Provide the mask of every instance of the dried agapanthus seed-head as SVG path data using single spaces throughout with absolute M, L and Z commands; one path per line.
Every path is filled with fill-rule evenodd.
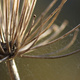
M 44 18 L 51 8 L 56 4 L 58 0 L 53 0 L 49 6 L 44 10 L 40 16 L 41 17 L 36 18 L 36 17 L 35 13 L 33 16 L 33 11 L 35 7 L 37 0 L 0 0 L 0 63 L 4 61 L 6 61 L 7 67 L 8 67 L 11 78 L 11 80 L 20 80 L 20 77 L 19 77 L 15 62 L 14 63 L 14 58 L 18 56 L 18 57 L 27 58 L 36 58 L 51 59 L 60 58 L 68 56 L 74 54 L 78 52 L 80 52 L 80 49 L 77 50 L 67 54 L 55 56 L 50 56 L 55 53 L 59 53 L 63 51 L 68 49 L 75 41 L 76 40 L 80 25 L 79 23 L 79 25 L 75 27 L 71 30 L 60 37 L 56 39 L 54 38 L 57 36 L 63 31 L 68 23 L 68 22 L 66 19 L 59 27 L 56 23 L 55 25 L 54 22 L 58 16 L 63 6 L 67 0 L 61 0 L 61 2 L 58 7 L 54 10 L 53 11 L 47 18 Z M 33 51 L 38 48 L 45 47 L 45 46 L 56 42 L 63 39 L 71 33 L 74 32 L 74 35 L 71 41 L 67 45 L 60 49 L 55 51 L 56 52 L 50 53 L 49 53 L 41 55 L 24 55 L 24 53 L 29 53 L 27 52 Z M 48 36 L 49 37 L 42 42 L 40 42 L 40 40 L 46 37 Z M 21 1 L 23 2 L 22 9 L 20 12 L 21 5 Z
M 60 40 L 64 38 L 72 32 L 75 31 L 74 36 L 71 42 L 66 46 L 64 48 L 57 51 L 56 50 L 57 54 L 59 51 L 64 51 L 64 50 L 69 48 L 74 42 L 77 36 L 78 31 L 78 27 L 80 27 L 80 25 L 77 26 L 67 33 L 60 37 L 54 40 L 53 39 L 63 31 L 68 23 L 69 22 L 65 20 L 60 27 L 54 24 L 54 22 L 58 16 L 64 4 L 67 0 L 62 0 L 60 4 L 47 18 L 43 19 L 45 16 L 53 6 L 55 3 L 56 5 L 57 0 L 53 0 L 51 3 L 46 9 L 40 16 L 40 17 L 36 19 L 36 15 L 32 15 L 36 2 L 36 0 L 23 0 L 23 4 L 22 9 L 20 14 L 19 16 L 20 4 L 20 0 L 0 0 L 0 52 L 1 50 L 0 57 L 1 61 L 8 59 L 11 59 L 17 56 L 23 57 L 27 57 L 42 58 L 40 57 L 44 58 L 44 55 L 43 57 L 41 56 L 31 56 L 23 55 L 23 54 L 36 49 L 55 42 Z M 46 37 L 47 35 L 51 34 L 48 39 L 44 40 L 43 42 L 38 43 L 42 38 Z M 32 16 L 33 16 L 32 23 L 33 24 L 29 25 L 30 21 Z M 54 32 L 52 35 L 51 32 L 54 31 Z M 51 57 L 46 57 L 45 55 L 45 58 L 49 58 Z M 37 45 L 34 44 L 37 43 L 39 44 L 35 44 Z M 53 56 L 52 58 L 54 58 Z M 52 21 L 49 21 L 50 20 Z M 49 25 L 46 25 L 47 24 Z

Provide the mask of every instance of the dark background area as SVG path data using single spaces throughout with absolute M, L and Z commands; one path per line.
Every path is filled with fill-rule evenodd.
M 62 9 L 61 13 L 60 14 L 58 19 L 62 20 L 63 18 L 63 20 L 66 19 L 70 22 L 71 25 L 76 25 L 80 23 L 80 1 L 78 0 L 67 0 L 67 1 Z M 45 1 L 41 0 L 38 0 L 37 4 L 36 7 L 37 5 L 35 12 L 39 14 L 43 11 L 45 10 L 45 9 L 49 4 L 52 0 L 43 0 Z M 60 1 L 62 0 L 57 0 Z

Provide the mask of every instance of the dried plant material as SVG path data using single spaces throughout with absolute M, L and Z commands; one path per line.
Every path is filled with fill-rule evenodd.
M 51 3 L 37 19 L 36 20 L 36 15 L 33 15 L 33 13 L 37 0 L 23 0 L 23 4 L 22 9 L 20 14 L 19 15 L 20 5 L 20 1 L 22 0 L 0 0 L 0 63 L 4 61 L 6 61 L 6 63 L 8 67 L 10 74 L 12 80 L 20 80 L 20 77 L 19 77 L 15 62 L 14 63 L 14 59 L 17 57 L 28 58 L 36 58 L 51 59 L 60 58 L 68 56 L 74 54 L 78 52 L 80 52 L 80 49 L 67 54 L 55 56 L 48 56 L 46 55 L 50 55 L 62 52 L 66 50 L 70 47 L 72 46 L 75 41 L 77 37 L 80 25 L 80 24 L 78 25 L 74 28 L 60 37 L 56 39 L 55 38 L 64 30 L 68 23 L 68 21 L 66 20 L 63 22 L 61 26 L 59 26 L 56 24 L 54 24 L 54 22 L 57 18 L 63 6 L 67 0 L 61 0 L 61 3 L 56 8 L 48 17 L 44 19 L 44 18 L 49 11 L 57 2 L 57 0 L 53 0 Z M 34 50 L 39 48 L 44 47 L 51 44 L 61 40 L 68 36 L 70 33 L 74 32 L 74 35 L 72 39 L 69 43 L 69 44 L 65 46 L 65 47 L 58 50 L 52 53 L 40 55 L 27 55 L 24 53 L 27 53 Z M 49 37 L 47 39 L 42 42 L 38 42 L 42 39 L 47 37 L 48 35 Z M 31 20 L 32 17 L 32 22 L 31 27 L 29 24 Z

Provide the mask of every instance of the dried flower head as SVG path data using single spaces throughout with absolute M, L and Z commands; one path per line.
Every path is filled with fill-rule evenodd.
M 73 44 L 76 39 L 78 33 L 78 29 L 80 26 L 80 25 L 77 26 L 71 30 L 60 37 L 54 40 L 53 39 L 59 34 L 63 31 L 68 23 L 69 22 L 65 20 L 60 27 L 56 25 L 54 25 L 54 22 L 58 16 L 64 4 L 67 0 L 62 0 L 60 4 L 47 18 L 43 19 L 45 16 L 57 1 L 58 0 L 53 0 L 51 3 L 41 15 L 36 20 L 36 14 L 32 15 L 37 0 L 23 0 L 23 4 L 21 12 L 20 10 L 20 0 L 0 0 L 0 62 L 7 60 L 13 60 L 14 58 L 18 56 L 18 57 L 29 58 L 41 58 L 50 59 L 59 58 L 71 55 L 75 53 L 80 51 L 80 50 L 78 50 L 68 54 L 57 56 L 45 56 L 48 55 L 52 55 L 50 54 L 36 56 L 28 55 L 24 55 L 24 53 L 26 53 L 30 51 L 33 51 L 38 48 L 54 43 L 64 38 L 75 30 L 74 35 L 71 41 L 68 45 L 63 48 L 56 51 L 55 53 L 58 53 L 67 49 Z M 39 42 L 40 40 L 50 34 L 51 34 L 48 38 L 49 39 L 44 40 L 43 42 Z M 32 17 L 32 22 L 29 26 L 29 24 L 31 20 Z M 52 35 L 52 33 L 54 29 L 54 33 Z M 20 11 L 20 15 L 19 13 Z
M 47 8 L 40 16 L 37 20 L 35 20 L 36 16 L 35 14 L 33 17 L 33 18 L 31 26 L 29 26 L 30 18 L 31 20 L 32 15 L 36 2 L 36 0 L 24 0 L 23 3 L 22 9 L 20 14 L 19 16 L 20 0 L 0 0 L 3 4 L 0 5 L 0 38 L 1 36 L 0 41 L 0 48 L 1 52 L 0 55 L 2 60 L 1 61 L 8 59 L 9 59 L 13 58 L 17 56 L 26 57 L 33 57 L 37 58 L 41 57 L 44 58 L 44 56 L 43 57 L 41 56 L 31 56 L 23 55 L 23 54 L 28 52 L 29 51 L 35 50 L 37 48 L 53 43 L 64 38 L 69 34 L 75 30 L 76 30 L 75 36 L 74 37 L 75 39 L 71 41 L 73 41 L 73 42 L 75 41 L 77 34 L 78 31 L 76 29 L 80 26 L 79 25 L 70 31 L 59 38 L 55 40 L 52 41 L 52 39 L 53 39 L 66 27 L 67 23 L 67 21 L 64 21 L 61 26 L 62 27 L 59 27 L 55 25 L 53 25 L 53 24 L 60 12 L 64 4 L 67 0 L 62 0 L 60 4 L 47 18 L 43 20 L 44 17 L 57 1 L 58 0 L 53 0 L 49 6 Z M 34 47 L 35 42 L 36 43 L 42 38 L 48 35 L 53 31 L 54 30 L 55 32 L 46 40 L 40 43 L 35 45 Z M 68 45 L 64 48 L 67 48 L 72 45 L 72 43 L 72 42 Z M 65 49 L 62 49 L 57 52 L 64 50 Z M 51 18 L 52 20 L 49 23 L 49 21 Z M 47 24 L 48 22 L 48 25 L 45 26 L 45 24 Z M 51 58 L 55 58 L 53 57 L 48 57 Z M 45 58 L 49 58 L 47 57 L 46 57 Z M 50 28 L 51 26 L 52 28 Z M 53 28 L 53 30 L 51 29 Z

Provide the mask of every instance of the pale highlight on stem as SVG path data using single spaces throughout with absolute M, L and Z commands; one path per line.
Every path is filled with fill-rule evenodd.
M 6 64 L 9 70 L 10 76 L 11 76 L 11 80 L 20 80 L 20 79 L 16 65 L 14 60 L 9 60 L 11 61 L 7 61 Z

